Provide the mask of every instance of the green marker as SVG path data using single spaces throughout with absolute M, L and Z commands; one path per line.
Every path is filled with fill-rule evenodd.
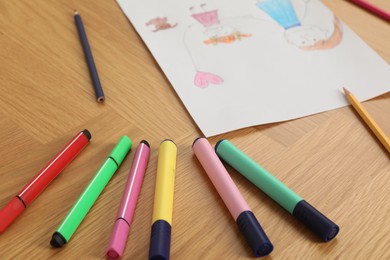
M 316 234 L 325 242 L 332 240 L 338 233 L 339 227 L 320 212 L 313 207 L 279 180 L 249 157 L 227 140 L 221 140 L 215 145 L 215 150 L 219 157 L 225 161 L 251 182 L 304 224 Z
M 111 152 L 96 174 L 73 206 L 52 237 L 50 244 L 54 247 L 58 248 L 61 247 L 68 242 L 100 194 L 122 162 L 130 150 L 132 145 L 131 139 L 127 136 L 123 136 Z

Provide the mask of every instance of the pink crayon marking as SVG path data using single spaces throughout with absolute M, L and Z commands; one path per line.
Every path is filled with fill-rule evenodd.
M 222 78 L 217 75 L 210 73 L 206 72 L 202 72 L 198 71 L 195 76 L 194 83 L 197 86 L 203 88 L 207 87 L 210 83 L 213 84 L 221 84 L 224 82 Z
M 191 16 L 205 27 L 207 28 L 220 23 L 218 17 L 218 10 L 213 10 L 205 12 L 194 14 Z

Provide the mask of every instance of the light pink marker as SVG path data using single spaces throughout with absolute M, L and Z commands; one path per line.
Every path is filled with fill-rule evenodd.
M 112 233 L 106 255 L 110 259 L 119 259 L 123 254 L 126 244 L 127 239 L 139 194 L 150 155 L 150 147 L 147 141 L 142 140 L 138 146 L 134 157 L 132 166 L 130 170 L 129 177 L 122 198 L 121 203 Z
M 206 138 L 197 138 L 193 144 L 193 151 L 216 189 L 239 227 L 240 231 L 242 232 L 254 253 L 256 257 L 268 255 L 273 250 L 273 246 L 266 235 L 259 223 L 227 171 Z

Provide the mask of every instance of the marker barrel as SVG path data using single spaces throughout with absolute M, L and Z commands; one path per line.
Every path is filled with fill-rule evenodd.
M 162 219 L 166 221 L 170 224 L 172 224 L 173 201 L 174 195 L 174 190 L 175 174 L 176 164 L 177 148 L 174 142 L 170 140 L 164 140 L 160 145 L 159 149 L 157 170 L 155 191 L 154 200 L 153 217 L 152 222 Z
M 296 204 L 303 199 L 290 189 L 283 183 L 246 155 L 230 142 L 227 140 L 221 140 L 215 145 L 215 150 L 219 157 L 225 161 L 254 184 L 260 189 L 277 202 L 285 209 L 292 214 Z
M 211 147 L 208 141 L 204 138 L 200 138 L 195 142 L 193 146 L 193 150 L 196 156 L 206 172 L 211 181 L 221 197 L 235 221 L 242 212 L 246 211 L 250 211 L 250 208 L 230 176 L 221 162 Z
M 176 165 L 177 148 L 172 140 L 167 139 L 161 143 L 159 149 L 155 192 L 151 235 L 149 255 L 149 260 L 162 259 L 166 260 L 169 259 L 171 234 L 172 219 L 174 192 L 175 173 Z
M 150 153 L 150 147 L 147 141 L 143 140 L 139 144 L 135 153 L 128 180 L 124 191 L 119 209 L 106 254 L 107 257 L 111 259 L 117 259 L 122 256 L 125 248 L 128 235 L 132 221 L 138 198 L 140 192 Z
M 22 199 L 27 207 L 50 183 L 54 179 L 82 150 L 89 142 L 90 138 L 90 134 L 88 130 L 84 130 L 77 135 L 50 161 L 47 164 L 37 175 L 37 176 L 24 187 L 18 196 Z
M 206 138 L 199 138 L 194 141 L 193 148 L 194 153 L 205 170 L 211 181 L 227 207 L 253 251 L 255 256 L 264 256 L 269 254 L 273 250 L 273 246 L 256 218 L 250 209 L 248 205 L 236 186 L 233 181 L 209 143 Z
M 0 211 L 0 233 L 6 229 L 24 210 L 30 203 L 35 200 L 38 196 L 62 171 L 84 148 L 89 142 L 91 135 L 88 130 L 85 129 L 79 133 L 57 154 L 45 166 L 19 193 L 10 203 L 6 205 L 4 209 Z
M 132 146 L 132 142 L 127 136 L 123 136 L 114 148 L 108 157 L 104 162 L 100 168 L 73 206 L 54 234 L 50 244 L 54 247 L 61 247 L 70 240 L 71 237 L 97 199 L 100 194 L 122 162 Z
M 279 180 L 236 147 L 232 143 L 227 140 L 221 140 L 215 145 L 215 150 L 219 157 L 225 161 L 265 193 L 273 199 L 280 205 L 293 215 L 320 237 L 325 242 L 329 241 L 335 237 L 339 231 L 339 227 L 325 216 L 309 204 Z

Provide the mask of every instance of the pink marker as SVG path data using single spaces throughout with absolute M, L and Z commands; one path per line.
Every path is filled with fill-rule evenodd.
M 388 22 L 390 22 L 390 12 L 386 11 L 387 10 L 382 9 L 375 5 L 367 1 L 363 0 L 349 0 L 353 3 L 372 13 L 385 20 Z
M 137 201 L 143 180 L 147 165 L 150 153 L 150 147 L 147 141 L 142 140 L 138 146 L 134 157 L 132 166 L 130 170 L 129 177 L 122 197 L 121 204 L 119 209 L 106 254 L 107 257 L 111 259 L 117 259 L 121 257 L 124 251 L 130 227 L 134 213 Z
M 273 246 L 266 235 L 259 223 L 227 171 L 207 140 L 206 138 L 197 138 L 193 144 L 193 151 L 209 177 L 234 219 L 238 225 L 240 230 L 243 234 L 254 252 L 255 256 L 264 256 L 269 254 L 273 250 Z

